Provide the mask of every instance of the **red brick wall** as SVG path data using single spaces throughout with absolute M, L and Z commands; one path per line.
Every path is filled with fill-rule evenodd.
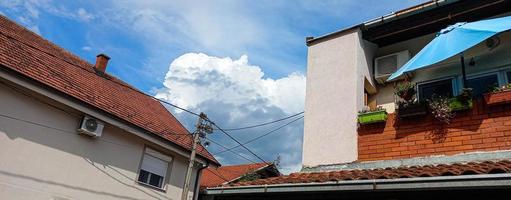
M 472 110 L 457 112 L 455 117 L 450 124 L 444 124 L 433 118 L 431 114 L 413 119 L 399 120 L 394 114 L 390 114 L 386 123 L 366 125 L 361 125 L 358 132 L 358 152 L 360 161 L 365 161 L 399 159 L 437 155 L 450 155 L 468 152 L 479 151 L 487 151 L 506 150 L 511 149 L 511 105 L 505 105 L 488 107 L 481 101 L 476 101 Z

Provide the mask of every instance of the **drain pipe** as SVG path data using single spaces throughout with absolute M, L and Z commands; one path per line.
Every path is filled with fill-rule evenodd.
M 194 194 L 193 198 L 194 200 L 198 200 L 198 198 L 200 191 L 200 179 L 202 176 L 202 171 L 209 166 L 209 162 L 208 162 L 200 168 L 198 170 L 197 175 L 195 179 L 194 188 Z

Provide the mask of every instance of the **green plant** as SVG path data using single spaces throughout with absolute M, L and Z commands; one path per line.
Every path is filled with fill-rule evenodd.
M 372 109 L 366 106 L 366 107 L 357 113 L 362 114 L 372 112 L 382 111 L 386 110 L 386 109 L 380 106 L 376 107 L 377 108 Z
M 511 90 L 511 83 L 505 85 L 501 87 L 500 87 L 496 85 L 495 85 L 488 90 L 491 93 L 496 93 L 508 90 Z
M 256 180 L 261 178 L 262 177 L 258 174 L 254 172 L 249 172 L 251 173 L 248 173 L 241 177 L 238 181 L 239 182 L 243 182 Z
M 452 110 L 450 106 L 449 107 L 450 102 L 449 98 L 445 97 L 434 97 L 430 100 L 428 100 L 428 104 L 431 112 L 436 119 L 444 123 L 449 124 L 454 117 L 455 115 Z
M 458 100 L 462 101 L 463 102 L 469 102 L 467 101 L 472 100 L 473 92 L 472 93 L 473 89 L 471 88 L 463 88 L 461 93 L 458 97 L 457 95 Z
M 374 109 L 367 109 L 367 108 L 359 112 L 357 121 L 361 124 L 368 124 L 372 123 L 383 122 L 387 120 L 387 114 L 386 109 L 385 109 L 381 107 L 378 107 Z
M 416 93 L 416 89 L 415 84 L 414 84 L 410 82 L 404 82 L 397 84 L 395 88 L 395 92 L 394 93 L 406 102 L 409 102 L 414 100 L 414 97 Z
M 502 89 L 497 85 L 495 84 L 493 85 L 486 90 L 490 93 L 496 93 L 502 91 Z
M 402 109 L 406 109 L 406 108 L 414 106 L 420 104 L 420 102 L 415 99 L 413 99 L 409 101 L 398 101 L 397 104 L 398 108 Z

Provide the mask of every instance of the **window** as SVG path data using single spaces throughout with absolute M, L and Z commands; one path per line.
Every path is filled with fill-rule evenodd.
M 169 164 L 172 160 L 172 158 L 168 156 L 162 154 L 152 149 L 146 148 L 145 153 L 144 153 L 140 167 L 138 179 L 139 182 L 145 184 L 159 188 L 163 188 L 167 173 Z
M 424 101 L 428 99 L 430 99 L 434 96 L 451 97 L 453 96 L 453 86 L 452 79 L 445 79 L 447 80 L 443 80 L 425 83 L 419 84 L 418 85 L 419 100 Z
M 469 88 L 473 88 L 473 95 L 476 96 L 480 96 L 485 93 L 489 91 L 489 89 L 490 89 L 497 86 L 498 88 L 499 84 L 498 75 L 496 74 L 492 74 L 490 75 L 480 76 L 475 78 L 471 78 L 467 80 L 466 86 Z
M 511 83 L 511 71 L 509 71 L 507 72 L 506 73 L 508 83 Z

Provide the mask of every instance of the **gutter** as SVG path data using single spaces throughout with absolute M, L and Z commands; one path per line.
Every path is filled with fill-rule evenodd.
M 433 189 L 458 189 L 481 188 L 511 188 L 511 174 L 483 174 L 481 175 L 442 176 L 438 177 L 425 177 L 409 178 L 387 179 L 361 180 L 340 181 L 336 181 L 321 183 L 309 183 L 287 184 L 264 185 L 246 186 L 231 187 L 211 188 L 207 189 L 206 195 L 230 195 L 253 194 L 267 194 L 293 192 L 318 192 L 341 191 L 367 191 L 371 192 L 378 191 L 411 191 Z
M 380 17 L 369 20 L 363 23 L 362 24 L 367 27 L 375 26 L 392 21 L 396 20 L 398 18 L 406 17 L 423 12 L 445 5 L 449 4 L 460 1 L 458 0 L 433 0 L 407 8 L 397 11 L 391 13 Z
M 306 45 L 309 46 L 318 41 L 326 39 L 346 32 L 353 29 L 358 28 L 364 28 L 378 26 L 391 21 L 423 12 L 433 9 L 437 7 L 453 3 L 460 0 L 433 0 L 424 3 L 391 13 L 377 18 L 373 19 L 367 21 L 347 28 L 314 38 L 315 37 L 306 37 Z

